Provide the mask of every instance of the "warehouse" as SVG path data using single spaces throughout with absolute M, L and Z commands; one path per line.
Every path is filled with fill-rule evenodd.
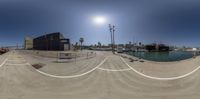
M 60 50 L 58 51 L 70 50 L 70 40 L 65 38 L 64 37 L 60 32 L 56 32 L 54 33 L 46 34 L 33 39 L 33 49 L 36 50 L 50 50 L 54 51 L 57 50 L 55 51 Z

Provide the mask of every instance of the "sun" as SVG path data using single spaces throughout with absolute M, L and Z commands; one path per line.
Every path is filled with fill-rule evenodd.
M 97 16 L 93 18 L 94 23 L 98 24 L 99 25 L 106 23 L 106 18 L 103 16 Z

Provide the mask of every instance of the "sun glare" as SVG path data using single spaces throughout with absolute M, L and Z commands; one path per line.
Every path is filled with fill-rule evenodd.
M 106 18 L 102 16 L 97 16 L 93 18 L 93 20 L 95 23 L 100 25 L 105 23 L 106 22 Z

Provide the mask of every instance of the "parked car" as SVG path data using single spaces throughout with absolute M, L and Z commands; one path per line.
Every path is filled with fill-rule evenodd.
M 0 54 L 3 54 L 9 51 L 9 49 L 5 48 L 0 48 Z

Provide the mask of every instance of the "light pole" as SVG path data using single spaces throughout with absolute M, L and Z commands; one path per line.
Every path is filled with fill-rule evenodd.
M 114 34 L 115 30 L 115 26 L 110 24 L 109 23 L 109 28 L 111 35 L 111 43 L 112 51 L 114 54 L 115 43 Z
M 115 48 L 115 35 L 114 34 L 115 30 L 115 26 L 113 24 L 113 30 L 112 28 L 113 32 L 113 45 L 114 47 L 112 48 Z
M 113 42 L 113 38 L 112 35 L 113 35 L 112 31 L 113 33 L 111 24 L 109 24 L 109 28 L 111 35 L 111 47 L 114 48 L 112 46 Z

